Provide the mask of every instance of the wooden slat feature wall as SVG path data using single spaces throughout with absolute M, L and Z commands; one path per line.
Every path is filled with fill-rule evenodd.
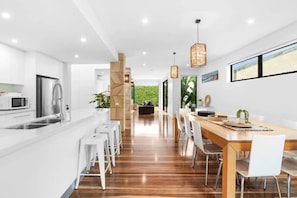
M 125 55 L 119 52 L 118 57 L 119 61 L 117 62 L 111 62 L 110 65 L 110 119 L 113 120 L 120 120 L 121 124 L 121 130 L 124 131 L 125 129 L 125 85 L 124 81 L 125 63 Z
M 131 68 L 125 68 L 125 75 L 129 75 L 129 81 L 127 82 L 125 82 L 125 114 L 126 122 L 130 120 L 131 120 Z

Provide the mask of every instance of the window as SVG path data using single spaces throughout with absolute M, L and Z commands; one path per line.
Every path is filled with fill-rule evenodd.
M 297 71 L 297 43 L 291 45 L 272 51 L 267 53 L 263 55 L 263 76 L 268 76 L 272 75 L 285 73 Z
M 248 59 L 238 63 L 231 65 L 232 75 L 232 81 L 242 80 L 245 79 L 249 79 L 258 77 L 258 58 L 256 57 L 254 58 Z
M 290 73 L 297 72 L 297 43 L 296 43 L 262 54 L 261 54 L 256 57 L 250 58 L 237 63 L 231 65 L 231 82 L 256 78 L 258 78 L 277 75 Z

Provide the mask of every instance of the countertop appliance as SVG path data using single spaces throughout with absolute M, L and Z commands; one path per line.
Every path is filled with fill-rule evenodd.
M 62 105 L 63 96 L 62 87 L 59 81 L 59 79 L 45 76 L 37 75 L 36 78 L 36 117 L 41 117 L 51 115 L 58 114 L 62 117 Z
M 22 109 L 29 108 L 29 106 L 28 97 L 24 96 L 23 96 L 19 93 L 4 93 L 0 95 L 0 110 L 11 110 Z

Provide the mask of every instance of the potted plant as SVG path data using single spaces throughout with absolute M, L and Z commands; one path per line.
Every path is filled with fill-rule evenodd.
M 103 108 L 110 108 L 110 97 L 109 92 L 105 91 L 106 92 L 101 92 L 96 94 L 92 94 L 94 95 L 94 100 L 93 100 L 88 103 L 95 103 L 97 104 L 96 108 L 98 109 Z
M 203 99 L 201 98 L 200 97 L 197 101 L 197 106 L 203 106 Z

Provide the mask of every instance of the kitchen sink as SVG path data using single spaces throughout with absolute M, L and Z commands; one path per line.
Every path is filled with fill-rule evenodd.
M 48 119 L 44 119 L 28 123 L 20 124 L 4 128 L 7 129 L 34 129 L 43 127 L 59 122 L 61 122 L 61 119 L 55 118 L 46 118 Z
M 47 118 L 49 119 L 45 119 L 33 122 L 33 123 L 37 123 L 38 125 L 38 123 L 45 124 L 51 124 L 59 122 L 61 122 L 61 119 L 55 118 Z
M 34 124 L 29 123 L 25 124 L 22 124 L 9 127 L 5 128 L 8 129 L 34 129 L 44 127 L 48 125 L 44 124 Z

